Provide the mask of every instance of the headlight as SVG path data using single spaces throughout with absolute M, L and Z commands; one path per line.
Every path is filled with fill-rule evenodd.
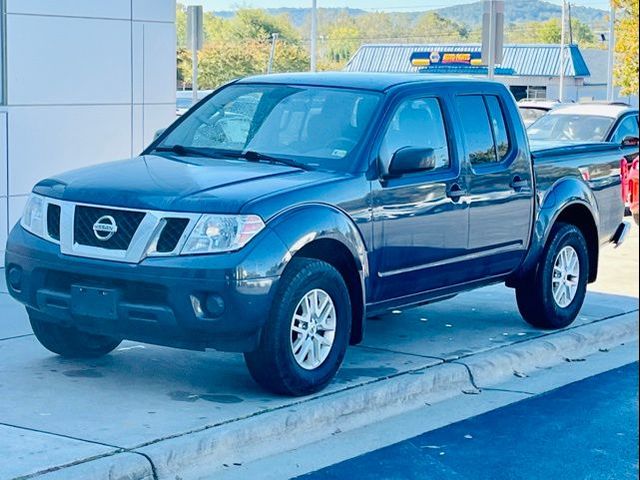
M 43 197 L 35 194 L 31 194 L 26 205 L 20 221 L 21 225 L 24 229 L 37 236 L 44 238 L 45 236 L 46 211 L 45 213 L 46 203 Z
M 264 228 L 264 223 L 260 217 L 255 215 L 203 215 L 189 236 L 181 252 L 184 255 L 193 254 L 226 252 L 240 249 Z

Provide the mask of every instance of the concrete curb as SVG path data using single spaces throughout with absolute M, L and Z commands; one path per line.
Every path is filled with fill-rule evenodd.
M 262 412 L 246 419 L 231 422 L 159 441 L 135 450 L 148 456 L 154 464 L 159 479 L 190 478 L 213 474 L 217 470 L 238 461 L 243 463 L 317 441 L 336 432 L 355 428 L 414 409 L 428 403 L 435 403 L 464 392 L 471 393 L 477 392 L 476 387 L 490 387 L 513 377 L 515 372 L 527 373 L 537 368 L 546 368 L 566 361 L 577 360 L 596 352 L 638 339 L 638 311 L 554 333 L 457 360 L 415 370 L 383 379 L 274 410 Z
M 26 479 L 34 478 L 46 480 L 71 480 L 75 479 L 80 480 L 94 479 L 117 480 L 154 480 L 154 472 L 150 461 L 140 454 L 128 452 L 119 452 L 112 455 L 103 456 L 98 458 L 69 465 L 58 467 L 57 469 L 32 476 L 20 477 Z

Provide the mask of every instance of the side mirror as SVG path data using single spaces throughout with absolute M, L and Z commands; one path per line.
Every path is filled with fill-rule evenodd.
M 390 162 L 388 174 L 389 177 L 397 177 L 405 174 L 431 170 L 435 169 L 436 165 L 435 151 L 431 148 L 426 148 L 404 147 L 395 152 Z
M 622 141 L 622 146 L 625 147 L 636 147 L 640 145 L 640 139 L 637 137 L 632 135 L 628 135 L 627 137 L 626 135 Z
M 161 128 L 163 129 L 160 129 L 155 132 L 153 140 L 155 141 L 156 140 L 166 131 L 166 128 Z

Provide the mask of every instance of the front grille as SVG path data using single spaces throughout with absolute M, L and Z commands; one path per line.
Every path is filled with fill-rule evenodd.
M 168 218 L 158 240 L 157 244 L 156 251 L 162 253 L 168 253 L 173 251 L 176 247 L 189 221 L 188 219 L 178 218 Z
M 136 231 L 145 216 L 145 212 L 139 212 L 83 206 L 76 206 L 74 220 L 74 240 L 77 244 L 94 247 L 98 247 L 113 250 L 127 250 Z M 109 216 L 113 218 L 117 227 L 115 234 L 106 240 L 99 239 L 94 232 L 94 224 L 100 219 L 105 216 Z
M 58 205 L 53 204 L 49 204 L 47 210 L 47 231 L 49 236 L 54 239 L 60 241 L 60 229 L 61 207 Z

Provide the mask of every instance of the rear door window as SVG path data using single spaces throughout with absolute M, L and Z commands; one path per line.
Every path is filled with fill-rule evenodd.
M 498 96 L 469 95 L 457 97 L 456 101 L 458 110 L 462 121 L 463 133 L 469 159 L 471 165 L 482 165 L 499 163 L 505 160 L 511 149 L 510 141 L 504 114 Z
M 504 161 L 510 149 L 510 143 L 504 116 L 498 97 L 494 96 L 486 96 L 485 99 L 491 121 L 496 148 L 498 161 Z
M 494 135 L 484 99 L 481 95 L 469 95 L 456 97 L 457 108 L 461 119 L 462 132 L 467 149 L 467 153 L 469 160 L 472 165 L 479 165 L 495 163 L 498 161 L 494 142 Z

